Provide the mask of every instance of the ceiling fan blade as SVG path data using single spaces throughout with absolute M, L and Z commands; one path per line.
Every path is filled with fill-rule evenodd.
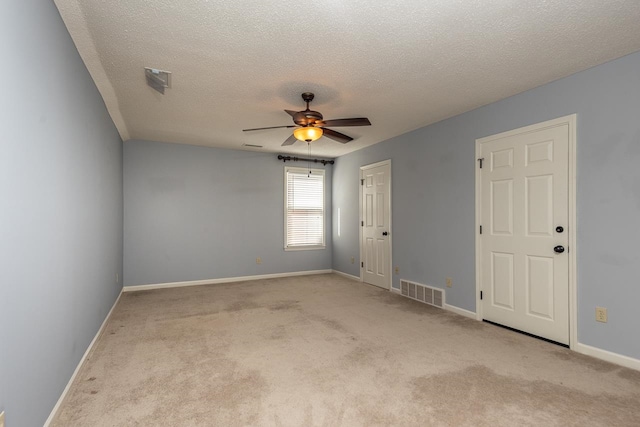
M 290 115 L 292 116 L 294 123 L 299 126 L 306 126 L 310 124 L 311 124 L 311 122 L 307 116 L 306 116 L 304 111 L 300 111 L 284 110 L 286 112 Z
M 340 127 L 345 126 L 370 126 L 371 124 L 368 118 L 348 118 L 344 119 L 338 119 L 326 120 L 322 122 L 322 126 Z
M 270 129 L 285 128 L 289 128 L 298 127 L 295 125 L 285 125 L 283 126 L 264 127 L 259 128 L 243 129 L 243 131 L 252 131 Z
M 331 129 L 323 128 L 323 136 L 325 136 L 336 141 L 341 143 L 345 143 L 349 142 L 353 140 L 353 138 L 339 132 L 335 131 Z
M 293 134 L 286 139 L 282 145 L 283 146 L 293 145 L 297 140 Z

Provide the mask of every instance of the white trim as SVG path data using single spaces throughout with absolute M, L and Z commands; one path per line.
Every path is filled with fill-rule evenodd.
M 479 231 L 481 224 L 482 215 L 481 184 L 481 171 L 478 162 L 482 154 L 482 147 L 478 139 L 476 139 L 475 150 L 475 157 L 473 160 L 473 166 L 475 170 L 475 226 L 474 230 L 475 238 L 475 250 L 476 284 L 476 319 L 480 321 L 483 319 L 482 300 L 480 299 L 482 272 L 482 249 Z
M 144 290 L 183 287 L 216 284 L 248 281 L 287 277 L 311 275 L 328 274 L 334 271 L 330 269 L 324 270 L 315 270 L 292 272 L 270 274 L 223 278 L 202 280 L 153 284 L 126 286 L 123 288 L 123 292 L 132 292 Z
M 451 305 L 447 304 L 444 304 L 443 308 L 448 311 L 450 311 L 459 315 L 476 320 L 477 320 L 477 314 L 474 312 Z
M 284 166 L 284 209 L 283 213 L 284 225 L 284 251 L 311 250 L 325 249 L 326 245 L 327 220 L 326 209 L 326 175 L 324 169 L 308 168 L 304 168 L 292 166 Z M 322 176 L 322 245 L 306 246 L 288 246 L 287 242 L 288 232 L 288 175 L 289 171 L 303 175 L 307 172 Z
M 44 424 L 44 427 L 48 427 L 53 421 L 57 413 L 72 385 L 81 368 L 91 353 L 98 339 L 101 335 L 122 295 L 124 289 L 121 289 L 119 294 L 94 337 L 79 362 L 62 393 Z
M 579 353 L 590 356 L 612 363 L 640 371 L 640 359 L 636 359 L 631 357 L 612 352 L 581 343 L 576 343 L 571 349 Z
M 359 169 L 359 221 L 363 220 L 362 190 L 363 186 L 362 184 L 363 174 L 364 171 L 376 167 L 388 165 L 389 169 L 388 183 L 389 189 L 389 228 L 388 232 L 389 255 L 389 282 L 388 290 L 393 289 L 393 247 L 392 240 L 393 236 L 392 229 L 392 181 L 392 166 L 391 159 L 389 159 L 362 166 Z M 363 276 L 362 261 L 363 257 L 362 250 L 362 226 L 359 226 L 359 237 L 360 261 L 361 265 L 360 272 L 361 281 L 364 281 Z
M 475 174 L 475 194 L 476 224 L 475 231 L 476 253 L 476 319 L 483 320 L 482 305 L 480 298 L 482 272 L 481 267 L 481 239 L 479 233 L 479 227 L 481 223 L 482 208 L 481 203 L 481 173 L 476 161 L 481 157 L 483 143 L 512 136 L 567 124 L 569 129 L 568 142 L 569 157 L 568 162 L 568 203 L 569 207 L 568 218 L 568 229 L 569 249 L 567 254 L 569 265 L 569 344 L 571 349 L 578 345 L 577 336 L 577 282 L 576 278 L 577 268 L 577 249 L 576 238 L 577 234 L 576 199 L 576 149 L 577 145 L 576 138 L 576 126 L 577 114 L 570 115 L 512 130 L 482 138 L 476 139 L 476 155 L 474 160 Z
M 318 250 L 322 250 L 326 249 L 326 246 L 293 246 L 291 247 L 285 247 L 284 250 L 287 251 L 299 251 Z
M 577 229 L 577 176 L 576 172 L 577 162 L 577 114 L 564 117 L 569 125 L 569 152 L 568 179 L 569 192 L 568 215 L 569 227 L 568 231 L 569 247 L 568 255 L 569 257 L 569 287 L 570 319 L 569 330 L 570 348 L 574 350 L 576 345 L 579 344 L 577 329 L 578 325 L 577 290 Z
M 393 276 L 394 272 L 393 263 L 393 234 L 392 230 L 393 228 L 392 213 L 393 209 L 392 196 L 393 193 L 392 188 L 392 166 L 391 159 L 385 161 L 385 163 L 388 162 L 389 168 L 388 184 L 389 188 L 389 206 L 388 210 L 389 218 L 388 242 L 389 248 L 389 291 L 393 286 Z
M 363 264 L 362 241 L 362 232 L 363 228 L 362 223 L 358 225 L 359 237 L 358 241 L 359 255 L 359 260 L 358 264 L 360 264 L 359 270 L 360 280 L 364 282 Z M 358 199 L 359 205 L 359 213 L 358 222 L 361 222 L 363 219 L 363 206 L 362 202 L 363 196 L 363 187 L 362 183 L 363 177 L 363 171 L 360 167 L 358 176 L 359 178 L 358 185 L 359 195 Z
M 392 292 L 396 293 L 400 295 L 402 295 L 401 290 L 401 288 L 397 288 L 393 287 L 389 290 Z
M 359 168 L 362 170 L 367 170 L 365 169 L 375 168 L 381 166 L 387 165 L 391 166 L 391 159 L 387 159 L 387 160 L 380 161 L 375 163 L 364 165 Z
M 341 276 L 355 281 L 362 282 L 362 280 L 360 277 L 342 272 L 337 270 L 332 270 L 333 273 Z

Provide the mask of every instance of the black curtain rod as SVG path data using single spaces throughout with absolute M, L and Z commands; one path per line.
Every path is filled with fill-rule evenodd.
M 305 161 L 309 162 L 320 163 L 324 165 L 329 164 L 333 165 L 334 164 L 334 160 L 330 160 L 312 159 L 296 157 L 278 155 L 278 160 L 282 160 L 283 162 L 290 161 Z

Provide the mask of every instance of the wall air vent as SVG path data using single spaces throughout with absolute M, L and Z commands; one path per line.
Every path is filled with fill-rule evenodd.
M 409 286 L 407 281 L 402 281 L 401 279 L 401 291 L 402 295 L 408 296 L 408 286 Z
M 245 143 L 241 145 L 243 146 L 253 148 L 263 148 L 263 146 L 261 145 L 249 144 Z
M 445 303 L 445 295 L 444 290 L 404 280 L 400 280 L 401 290 L 401 294 L 406 297 L 431 305 L 436 307 L 443 308 Z
M 152 88 L 162 94 L 164 94 L 165 88 L 171 88 L 171 72 L 145 67 L 145 75 L 148 86 Z

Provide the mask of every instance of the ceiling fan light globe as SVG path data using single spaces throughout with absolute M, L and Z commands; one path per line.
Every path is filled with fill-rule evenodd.
M 321 128 L 314 127 L 308 126 L 303 127 L 299 127 L 295 129 L 293 133 L 296 139 L 301 141 L 310 142 L 314 141 L 320 138 L 324 134 Z

